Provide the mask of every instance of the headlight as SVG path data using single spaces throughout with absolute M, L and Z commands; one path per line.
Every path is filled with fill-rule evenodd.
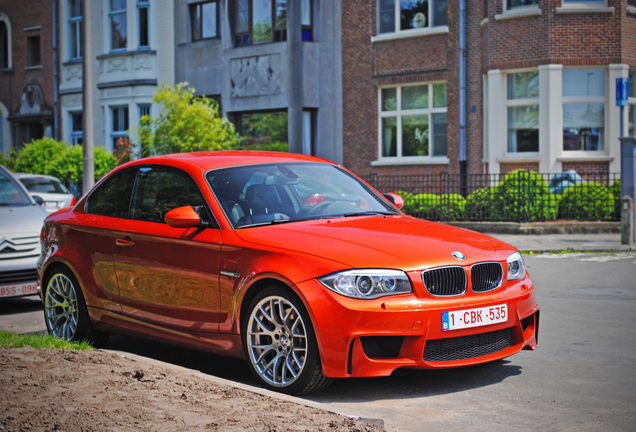
M 508 273 L 507 280 L 521 280 L 525 278 L 526 272 L 526 268 L 525 263 L 522 256 L 519 252 L 515 252 L 507 258 L 508 269 Z
M 409 278 L 403 271 L 378 269 L 363 269 L 359 270 L 352 270 L 340 272 L 325 276 L 317 279 L 330 290 L 349 297 L 361 299 L 372 299 L 384 296 L 391 295 L 408 293 L 413 292 Z

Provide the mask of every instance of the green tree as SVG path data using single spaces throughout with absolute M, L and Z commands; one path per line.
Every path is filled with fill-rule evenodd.
M 219 116 L 217 104 L 213 100 L 203 97 L 195 97 L 193 88 L 187 87 L 187 83 L 179 83 L 174 88 L 164 85 L 157 89 L 152 102 L 162 105 L 161 112 L 156 119 L 143 118 L 141 126 L 137 134 L 140 141 L 143 155 L 145 146 L 149 148 L 151 153 L 158 154 L 178 153 L 196 151 L 232 149 L 236 147 L 239 139 L 232 124 L 226 119 Z
M 52 138 L 45 137 L 26 144 L 18 153 L 15 168 L 16 172 L 22 172 L 47 175 L 51 175 L 51 167 L 57 158 L 67 147 L 65 143 L 57 141 Z

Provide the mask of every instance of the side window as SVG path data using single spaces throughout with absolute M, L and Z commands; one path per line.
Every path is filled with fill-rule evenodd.
M 130 199 L 137 169 L 133 168 L 121 171 L 113 175 L 98 187 L 90 196 L 87 201 L 85 209 L 86 213 L 121 218 L 128 218 L 129 214 Z
M 133 193 L 131 213 L 131 218 L 137 220 L 165 223 L 164 218 L 165 214 L 172 209 L 184 206 L 190 206 L 195 207 L 204 205 L 204 200 L 196 184 L 189 175 L 176 169 L 164 167 L 145 167 L 140 169 Z

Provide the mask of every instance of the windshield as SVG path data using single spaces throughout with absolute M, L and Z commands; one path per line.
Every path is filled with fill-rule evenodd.
M 61 182 L 56 179 L 44 177 L 24 177 L 20 179 L 21 183 L 26 187 L 29 192 L 34 193 L 42 193 L 65 194 L 69 194 L 68 190 Z
M 32 205 L 32 202 L 29 197 L 7 173 L 2 169 L 0 169 L 0 206 L 23 206 Z
M 359 216 L 373 214 L 395 214 L 399 212 L 369 187 L 339 167 L 323 163 L 281 163 L 235 167 L 211 171 L 206 176 L 209 184 L 233 226 L 237 228 L 258 225 L 326 218 Z

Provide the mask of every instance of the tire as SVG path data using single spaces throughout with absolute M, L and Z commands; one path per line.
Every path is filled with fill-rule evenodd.
M 44 296 L 44 316 L 47 329 L 49 333 L 64 340 L 77 342 L 85 341 L 96 347 L 103 345 L 108 338 L 107 334 L 95 331 L 91 324 L 84 298 L 77 280 L 70 270 L 64 267 L 56 267 L 47 281 Z
M 269 287 L 260 292 L 250 303 L 242 325 L 243 345 L 250 369 L 260 382 L 267 388 L 284 393 L 298 395 L 317 391 L 327 386 L 332 380 L 323 375 L 315 334 L 309 317 L 300 299 L 289 290 L 281 287 Z

